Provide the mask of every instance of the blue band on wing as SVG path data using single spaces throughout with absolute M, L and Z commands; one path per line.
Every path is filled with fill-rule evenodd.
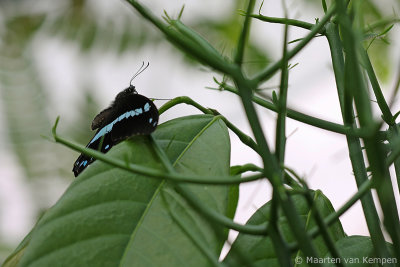
M 110 132 L 115 124 L 122 120 L 126 118 L 133 117 L 136 115 L 139 115 L 143 113 L 143 110 L 144 108 L 144 112 L 148 112 L 149 111 L 151 107 L 149 103 L 146 103 L 143 109 L 141 108 L 136 109 L 131 111 L 128 111 L 121 115 L 113 121 L 107 125 L 102 128 L 94 137 L 89 144 L 93 143 L 94 142 L 106 134 Z
M 87 166 L 85 165 L 89 162 L 86 160 L 82 162 L 81 162 L 79 166 L 79 167 L 83 165 L 83 166 Z

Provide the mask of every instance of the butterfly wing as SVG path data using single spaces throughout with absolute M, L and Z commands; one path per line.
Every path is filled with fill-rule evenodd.
M 114 145 L 134 135 L 147 135 L 154 131 L 157 127 L 159 115 L 156 107 L 152 101 L 144 96 L 135 93 L 125 97 L 123 101 L 119 101 L 115 105 L 113 104 L 108 108 L 104 110 L 96 116 L 92 124 L 92 129 L 99 128 L 95 135 L 91 140 L 86 147 L 100 151 L 104 153 L 108 152 Z M 92 157 L 81 154 L 74 164 L 73 171 L 76 178 L 88 165 L 95 161 Z
M 138 94 L 135 94 L 132 99 L 130 107 L 123 112 L 118 118 L 118 122 L 114 124 L 112 129 L 111 136 L 112 141 L 116 143 L 135 135 L 146 135 L 152 133 L 156 129 L 158 122 L 159 115 L 156 107 L 152 101 L 146 97 Z
M 107 119 L 112 117 L 113 113 L 113 107 L 108 107 L 110 108 L 105 109 L 98 114 L 93 120 L 92 122 L 91 129 L 94 130 L 98 128 L 102 128 L 107 123 Z
M 98 128 L 102 128 L 111 122 L 112 122 L 115 117 L 119 115 L 118 112 L 121 112 L 128 107 L 134 101 L 134 97 L 137 93 L 134 86 L 130 86 L 122 91 L 116 96 L 114 101 L 110 105 L 110 106 L 102 111 L 94 118 L 92 122 L 91 129 L 94 130 Z
M 101 132 L 103 128 L 98 130 L 96 134 L 91 140 L 86 147 L 89 148 L 100 151 L 104 153 L 108 152 L 114 144 L 111 139 L 111 133 L 109 132 L 101 136 L 99 136 L 103 133 Z M 81 154 L 75 162 L 74 164 L 73 171 L 76 178 L 88 165 L 89 165 L 96 160 L 90 156 L 84 155 L 86 154 Z

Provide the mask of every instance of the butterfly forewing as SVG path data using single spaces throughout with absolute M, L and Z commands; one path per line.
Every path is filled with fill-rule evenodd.
M 147 135 L 154 131 L 157 127 L 159 114 L 157 109 L 153 102 L 145 96 L 137 94 L 133 87 L 129 87 L 120 93 L 118 95 L 113 103 L 109 107 L 98 114 L 93 121 L 92 125 L 92 129 L 98 128 L 96 133 L 86 147 L 98 150 L 104 153 L 108 152 L 112 146 L 134 135 Z M 81 154 L 74 164 L 73 171 L 75 176 L 78 176 L 94 159 L 89 156 Z
M 119 122 L 115 124 L 111 133 L 111 137 L 114 143 L 128 138 L 134 135 L 145 135 L 149 134 L 154 131 L 157 126 L 158 120 L 158 111 L 156 107 L 152 101 L 145 97 L 138 94 L 134 96 L 133 102 L 134 104 L 128 109 L 123 112 L 118 118 Z

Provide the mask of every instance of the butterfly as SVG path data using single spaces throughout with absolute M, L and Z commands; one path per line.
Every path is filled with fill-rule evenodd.
M 91 126 L 92 131 L 97 129 L 96 133 L 85 147 L 101 151 L 103 153 L 108 152 L 114 145 L 135 135 L 147 135 L 153 132 L 157 127 L 159 116 L 158 110 L 153 101 L 142 95 L 138 94 L 134 86 L 130 84 L 130 86 L 119 93 L 109 107 L 100 112 L 94 119 Z M 95 161 L 93 157 L 81 154 L 75 162 L 72 170 L 76 178 L 89 164 Z M 137 76 L 138 72 L 132 79 Z

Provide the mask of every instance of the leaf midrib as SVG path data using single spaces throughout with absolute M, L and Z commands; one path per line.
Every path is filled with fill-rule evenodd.
M 130 245 L 134 242 L 134 238 L 137 232 L 148 213 L 154 201 L 159 194 L 159 193 L 166 182 L 165 178 L 157 188 L 154 193 L 152 197 L 137 224 L 132 234 L 130 239 L 126 246 L 126 248 L 130 247 Z M 220 119 L 219 116 L 215 116 L 207 125 L 203 127 L 203 129 L 196 134 L 181 153 L 172 165 L 174 168 L 177 163 L 183 156 L 193 144 L 213 123 L 219 119 Z M 123 263 L 126 256 L 127 249 L 125 249 L 118 266 L 121 267 Z

